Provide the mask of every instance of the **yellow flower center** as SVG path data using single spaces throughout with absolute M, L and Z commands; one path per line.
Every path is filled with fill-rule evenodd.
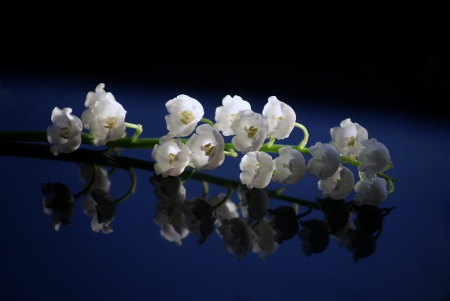
M 181 115 L 178 111 L 177 115 L 180 117 L 180 121 L 184 124 L 186 125 L 191 122 L 195 119 L 195 117 L 191 111 L 187 110 L 186 110 L 181 113 Z
M 98 121 L 106 124 L 104 127 L 104 128 L 111 129 L 115 127 L 115 117 L 113 116 L 107 116 L 107 118 L 99 118 Z
M 253 126 L 249 126 L 251 127 L 249 128 L 248 129 L 246 125 L 244 128 L 245 133 L 246 131 L 248 135 L 248 138 L 252 139 L 258 130 L 259 129 Z
M 166 154 L 168 153 L 163 153 L 163 155 L 167 157 L 169 161 L 170 164 L 173 165 L 173 161 L 176 155 L 177 154 L 172 153 Z
M 215 147 L 214 145 L 211 145 L 211 143 L 209 143 L 203 146 L 201 146 L 201 150 L 204 151 L 205 151 L 205 155 L 209 157 L 212 151 Z
M 67 139 L 69 138 L 69 134 L 71 126 L 71 124 L 69 120 L 68 121 L 68 125 L 67 127 L 63 127 L 56 131 L 56 133 L 60 135 L 60 137 L 65 138 L 63 139 Z
M 234 122 L 236 119 L 238 114 L 236 112 L 235 114 L 231 114 L 230 117 L 229 121 L 232 122 Z
M 346 137 L 344 138 L 347 142 L 348 140 L 347 146 L 352 147 L 356 146 L 355 145 L 355 137 L 353 136 L 349 137 L 351 138 Z

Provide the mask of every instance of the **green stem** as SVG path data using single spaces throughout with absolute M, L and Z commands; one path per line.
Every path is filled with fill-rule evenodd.
M 131 180 L 130 188 L 125 195 L 116 200 L 115 201 L 116 204 L 118 204 L 122 202 L 128 198 L 132 194 L 134 194 L 136 186 L 136 177 L 134 172 L 132 168 L 128 166 L 128 170 L 130 174 Z
M 294 125 L 295 127 L 299 128 L 303 131 L 304 135 L 304 136 L 303 140 L 299 143 L 298 148 L 299 150 L 304 149 L 307 143 L 309 138 L 309 134 L 305 126 L 296 122 Z
M 143 130 L 142 125 L 140 124 L 134 124 L 125 122 L 125 124 L 127 128 L 131 128 L 136 130 L 133 136 L 129 138 L 131 139 L 131 142 L 133 142 L 139 137 Z
M 91 188 L 93 184 L 94 184 L 97 177 L 97 166 L 91 161 L 88 162 L 93 170 L 92 178 L 89 181 L 88 185 L 83 189 L 79 192 L 73 195 L 74 199 L 77 199 L 81 196 L 88 192 Z
M 214 127 L 214 123 L 210 120 L 206 118 L 202 118 L 200 121 L 204 123 L 206 123 L 212 126 L 213 127 Z
M 225 203 L 228 198 L 229 200 L 229 196 L 230 197 L 233 190 L 233 187 L 231 185 L 227 184 L 227 187 L 228 191 L 225 197 L 218 203 L 214 206 L 213 205 L 213 210 L 215 210 L 221 206 L 221 205 Z

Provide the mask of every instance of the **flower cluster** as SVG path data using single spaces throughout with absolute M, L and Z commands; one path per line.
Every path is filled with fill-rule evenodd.
M 126 112 L 120 103 L 117 102 L 112 94 L 104 90 L 105 85 L 101 82 L 93 92 L 88 92 L 85 102 L 86 109 L 82 114 L 81 119 L 71 114 L 72 110 L 71 108 L 60 109 L 56 106 L 52 112 L 51 119 L 54 124 L 47 128 L 47 139 L 52 145 L 50 150 L 56 156 L 62 153 L 69 153 L 75 151 L 80 145 L 82 141 L 81 135 L 84 123 L 84 128 L 89 130 L 93 138 L 92 143 L 98 146 L 104 145 L 109 141 L 114 141 L 124 136 L 126 127 L 125 118 Z

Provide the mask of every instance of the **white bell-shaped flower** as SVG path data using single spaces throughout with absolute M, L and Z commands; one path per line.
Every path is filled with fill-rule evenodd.
M 387 191 L 386 182 L 383 178 L 375 177 L 372 182 L 367 181 L 363 179 L 363 180 L 359 181 L 355 186 L 355 190 L 358 195 L 352 200 L 356 205 L 360 206 L 365 204 L 375 206 L 383 202 L 387 197 Z
M 280 156 L 274 160 L 275 169 L 278 173 L 271 178 L 275 183 L 286 184 L 294 184 L 301 180 L 307 170 L 304 157 L 298 150 L 293 149 L 289 146 L 285 146 L 285 147 L 278 149 Z
M 239 111 L 244 110 L 251 109 L 249 102 L 245 101 L 241 97 L 236 95 L 233 98 L 229 95 L 225 96 L 222 101 L 223 106 L 217 107 L 215 113 L 215 122 L 214 127 L 217 131 L 221 131 L 224 136 L 228 136 L 233 135 L 233 131 L 230 128 L 231 123 L 236 119 Z
M 81 133 L 83 128 L 83 124 L 79 118 L 71 114 L 72 110 L 71 108 L 65 108 L 62 110 L 57 107 L 55 107 L 52 112 L 51 119 L 54 124 L 47 128 L 47 137 L 48 141 L 52 144 L 50 151 L 56 156 L 61 153 L 69 153 L 75 151 L 80 145 L 82 141 L 81 137 Z
M 254 112 L 250 110 L 243 110 L 238 112 L 237 118 L 233 121 L 230 127 L 233 132 L 236 136 L 232 138 L 232 143 L 235 149 L 245 154 L 249 152 L 256 151 L 261 147 L 265 140 L 268 129 L 268 124 L 266 118 L 262 115 Z
M 293 109 L 288 105 L 283 102 L 279 101 L 276 96 L 272 96 L 268 99 L 268 103 L 264 107 L 263 111 L 263 115 L 267 118 L 268 124 L 268 129 L 267 138 L 272 136 L 278 139 L 283 139 L 288 137 L 293 130 L 296 118 L 296 115 Z
M 334 175 L 326 179 L 318 180 L 318 188 L 323 191 L 323 197 L 329 197 L 334 200 L 340 200 L 346 197 L 354 187 L 354 175 L 348 168 L 340 166 Z
M 154 166 L 156 174 L 164 177 L 171 176 L 177 176 L 182 173 L 189 162 L 189 151 L 187 146 L 182 143 L 180 139 L 174 138 L 166 135 L 159 139 L 160 144 L 156 144 L 152 152 L 152 159 L 156 161 Z
M 186 95 L 180 95 L 175 98 L 170 100 L 166 103 L 166 107 L 169 113 L 169 114 L 165 116 L 168 132 L 169 130 L 168 136 L 177 137 L 182 137 L 190 135 L 194 130 L 198 122 L 202 119 L 204 114 L 204 110 L 201 104 L 197 100 L 190 97 Z
M 270 182 L 274 168 L 273 158 L 268 154 L 263 152 L 255 151 L 257 152 L 251 152 L 242 157 L 241 161 L 239 166 L 242 171 L 240 175 L 240 179 L 242 183 L 250 189 L 254 188 L 253 187 L 262 189 L 266 187 Z
M 114 141 L 124 136 L 126 127 L 125 122 L 125 118 L 126 112 L 121 104 L 117 102 L 111 93 L 106 93 L 104 89 L 105 85 L 102 83 L 96 87 L 96 92 L 89 92 L 86 98 L 85 105 L 87 108 L 82 115 L 82 118 L 85 128 L 90 130 L 91 134 L 95 137 L 94 144 L 98 146 L 104 145 L 109 141 Z
M 219 166 L 224 162 L 224 140 L 220 133 L 214 129 L 208 124 L 204 124 L 197 127 L 196 131 L 186 143 L 186 145 L 191 152 L 189 156 L 190 161 L 193 167 L 198 169 L 198 171 L 202 171 L 206 169 L 214 169 Z
M 317 141 L 316 145 L 312 146 L 309 150 L 313 158 L 309 160 L 308 165 L 308 169 L 313 177 L 318 178 L 328 178 L 334 175 L 341 163 L 339 154 L 335 147 L 329 144 L 323 144 Z
M 361 173 L 362 178 L 368 181 L 372 181 L 377 173 L 382 171 L 389 165 L 390 161 L 390 155 L 388 150 L 385 145 L 372 138 L 373 139 L 368 139 L 361 142 L 363 147 L 357 156 L 357 159 L 362 162 L 358 167 L 358 169 Z
M 356 156 L 363 147 L 361 143 L 364 140 L 368 139 L 368 133 L 366 129 L 357 123 L 353 123 L 350 118 L 344 120 L 340 123 L 340 127 L 335 127 L 330 129 L 330 133 L 333 140 L 329 143 L 332 145 L 338 150 L 338 152 L 344 156 Z

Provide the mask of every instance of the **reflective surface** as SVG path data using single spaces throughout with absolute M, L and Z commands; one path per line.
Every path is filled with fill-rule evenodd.
M 240 261 L 223 246 L 223 241 L 214 230 L 202 245 L 197 244 L 198 236 L 189 235 L 182 239 L 180 246 L 161 237 L 160 228 L 154 222 L 158 200 L 149 181 L 153 174 L 149 169 L 133 168 L 138 182 L 133 195 L 118 205 L 115 217 L 110 225 L 114 231 L 108 234 L 96 233 L 91 230 L 92 217 L 83 213 L 82 198 L 76 199 L 70 225 L 54 231 L 50 217 L 43 212 L 41 185 L 45 182 L 62 182 L 75 194 L 83 189 L 77 163 L 33 158 L 32 148 L 28 158 L 1 154 L 3 209 L 0 214 L 3 246 L 0 251 L 0 264 L 4 278 L 1 287 L 6 299 L 24 300 L 34 298 L 77 300 L 83 299 L 168 299 L 225 300 L 270 300 L 277 298 L 288 300 L 356 300 L 446 300 L 450 295 L 447 285 L 450 278 L 449 205 L 445 192 L 446 172 L 450 166 L 447 156 L 449 126 L 431 119 L 416 120 L 410 117 L 384 113 L 374 110 L 316 105 L 309 100 L 287 99 L 276 96 L 293 107 L 297 114 L 297 120 L 308 128 L 310 134 L 309 147 L 319 141 L 326 143 L 330 141 L 329 129 L 350 117 L 368 130 L 370 138 L 375 137 L 389 148 L 394 167 L 388 174 L 401 180 L 380 208 L 397 207 L 384 218 L 383 229 L 376 242 L 376 250 L 372 255 L 355 263 L 350 252 L 331 238 L 325 251 L 307 257 L 302 251 L 302 241 L 296 236 L 282 244 L 262 262 L 254 252 L 243 255 Z M 99 83 L 49 79 L 23 78 L 19 80 L 2 81 L 1 106 L 2 130 L 45 130 L 50 124 L 51 110 L 55 107 L 71 107 L 75 115 L 82 115 L 85 96 Z M 183 92 L 200 101 L 205 109 L 205 117 L 214 119 L 214 111 L 225 95 L 195 91 L 161 90 L 150 87 L 106 83 L 106 87 L 127 110 L 126 121 L 143 124 L 143 137 L 159 137 L 166 134 L 164 102 Z M 315 179 L 307 175 L 298 184 L 286 187 L 282 194 L 312 201 L 322 196 Z M 130 173 L 118 168 L 109 178 L 111 196 L 116 200 L 130 189 Z M 240 158 L 226 157 L 224 165 L 206 173 L 238 182 Z M 203 187 L 200 181 L 190 180 L 184 183 L 187 199 L 203 196 Z M 269 95 L 239 95 L 251 103 L 253 111 L 261 112 Z M 151 150 L 127 150 L 121 155 L 151 162 Z M 295 130 L 284 143 L 297 144 L 303 137 L 301 131 Z M 208 195 L 214 196 L 228 191 L 223 186 L 210 184 Z M 324 215 L 317 209 L 300 221 L 322 220 Z M 291 206 L 288 202 L 270 199 L 267 207 Z M 237 192 L 232 192 L 231 200 L 238 204 Z M 277 190 L 281 186 L 270 183 L 268 190 Z M 356 195 L 353 191 L 345 200 L 349 201 Z M 306 207 L 299 207 L 299 213 L 306 211 Z M 86 149 L 98 150 L 90 146 L 81 146 Z

